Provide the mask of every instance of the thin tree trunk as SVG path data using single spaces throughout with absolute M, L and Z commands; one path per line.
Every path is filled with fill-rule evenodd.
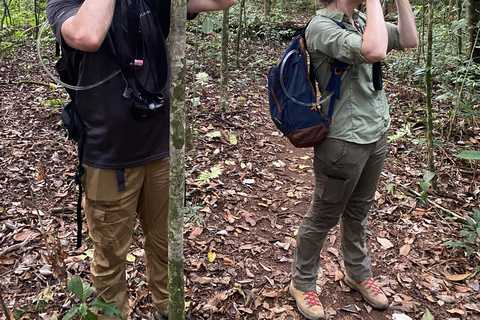
M 186 20 L 187 12 L 186 8 L 187 0 L 173 0 L 171 4 L 171 23 L 169 41 L 169 49 L 171 81 L 170 145 L 170 159 L 169 214 L 168 218 L 169 232 L 168 274 L 169 276 L 168 287 L 170 295 L 169 310 L 169 320 L 183 320 L 185 307 L 183 267 L 183 239 L 185 186 L 185 83 L 186 61 L 185 57 L 186 37 Z
M 225 111 L 229 111 L 228 94 L 228 55 L 229 33 L 229 9 L 223 11 L 222 36 L 221 62 L 220 94 L 221 98 L 221 108 Z
M 475 38 L 478 31 L 477 23 L 480 21 L 480 0 L 470 0 L 469 12 L 468 19 L 468 24 L 470 28 L 470 54 L 473 59 L 474 63 L 480 63 L 480 48 L 476 48 L 474 45 Z
M 433 0 L 429 0 L 428 28 L 427 35 L 427 48 L 426 71 L 426 78 L 427 100 L 427 110 L 428 134 L 427 138 L 428 142 L 428 167 L 430 172 L 435 172 L 433 145 L 433 124 L 432 101 L 432 67 L 433 45 Z M 435 177 L 431 180 L 432 184 L 432 188 L 435 192 L 437 188 L 436 179 Z
M 245 0 L 241 0 L 240 4 L 239 13 L 239 17 L 237 34 L 236 39 L 236 47 L 237 57 L 236 61 L 237 67 L 239 64 L 239 59 L 240 51 L 239 53 L 240 47 L 240 43 L 242 35 L 243 28 L 242 21 L 242 17 L 244 13 L 245 9 Z

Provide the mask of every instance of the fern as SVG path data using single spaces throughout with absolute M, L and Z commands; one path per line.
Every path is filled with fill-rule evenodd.
M 223 168 L 221 167 L 212 167 L 209 172 L 208 170 L 202 172 L 196 180 L 201 185 L 205 184 L 203 183 L 208 183 L 212 179 L 218 178 L 221 174 L 223 172 Z

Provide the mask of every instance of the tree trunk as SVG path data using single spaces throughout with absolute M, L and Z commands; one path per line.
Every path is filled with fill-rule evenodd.
M 429 7 L 427 37 L 427 47 L 426 70 L 426 79 L 427 101 L 427 117 L 428 127 L 427 131 L 428 149 L 428 166 L 430 172 L 435 172 L 433 145 L 433 124 L 432 101 L 432 89 L 433 85 L 432 80 L 432 67 L 433 45 L 433 13 L 434 9 L 433 4 L 433 0 L 429 0 Z M 436 178 L 431 179 L 433 191 L 437 189 L 436 182 Z
M 185 307 L 183 268 L 183 242 L 185 179 L 185 151 L 184 147 L 185 137 L 185 79 L 186 65 L 185 61 L 187 0 L 173 0 L 171 4 L 171 21 L 169 41 L 169 48 L 171 83 L 170 98 L 171 109 L 170 118 L 170 159 L 169 214 L 168 218 L 169 232 L 168 270 L 169 278 L 168 287 L 170 295 L 169 310 L 169 320 L 183 320 Z
M 229 111 L 228 94 L 228 56 L 229 34 L 229 8 L 223 11 L 222 33 L 221 60 L 221 71 L 220 86 L 221 108 L 225 111 Z
M 469 12 L 468 17 L 468 24 L 470 28 L 470 53 L 472 60 L 476 63 L 480 63 L 480 48 L 475 48 L 474 45 L 475 39 L 479 28 L 475 26 L 480 20 L 480 0 L 470 0 Z
M 240 43 L 242 35 L 243 27 L 242 22 L 242 18 L 244 14 L 245 10 L 245 0 L 241 0 L 240 5 L 239 11 L 239 15 L 238 28 L 236 38 L 236 50 L 237 54 L 236 63 L 238 68 L 239 63 L 239 59 L 240 51 L 239 53 L 240 47 Z

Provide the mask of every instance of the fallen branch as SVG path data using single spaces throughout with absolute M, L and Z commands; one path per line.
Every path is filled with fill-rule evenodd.
M 460 215 L 454 212 L 447 209 L 433 201 L 427 198 L 426 201 L 430 204 L 453 216 L 460 220 L 462 223 L 467 224 L 469 224 L 468 223 L 467 219 Z M 400 184 L 400 186 L 410 193 L 412 193 L 418 197 L 422 196 L 417 192 L 415 190 L 411 189 L 404 185 Z
M 17 86 L 19 86 L 22 84 L 34 84 L 43 86 L 53 89 L 51 90 L 55 90 L 57 87 L 55 84 L 51 83 L 46 83 L 38 81 L 28 80 L 24 80 L 17 82 Z
M 33 238 L 34 237 L 28 237 L 28 238 L 23 241 L 23 242 L 16 244 L 15 244 L 0 251 L 0 256 L 2 256 L 10 252 L 15 251 L 22 248 L 28 244 Z

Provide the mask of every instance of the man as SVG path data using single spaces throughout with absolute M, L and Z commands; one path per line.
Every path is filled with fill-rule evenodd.
M 81 155 L 82 167 L 81 182 L 85 192 L 84 206 L 90 235 L 95 249 L 91 269 L 92 278 L 99 294 L 106 302 L 113 301 L 118 303 L 124 320 L 130 313 L 127 295 L 126 268 L 125 258 L 130 246 L 135 215 L 139 218 L 144 236 L 148 284 L 157 310 L 156 318 L 168 319 L 167 263 L 168 259 L 168 227 L 167 223 L 169 179 L 169 89 L 168 60 L 165 40 L 168 35 L 170 19 L 170 0 L 48 0 L 46 10 L 53 31 L 67 54 L 75 49 L 82 53 L 78 66 L 78 86 L 102 83 L 87 90 L 76 91 L 73 101 L 74 109 L 80 120 L 78 125 L 83 128 Z M 189 13 L 226 9 L 234 4 L 236 0 L 189 0 L 187 8 Z M 99 315 L 98 319 L 112 319 L 105 315 Z

